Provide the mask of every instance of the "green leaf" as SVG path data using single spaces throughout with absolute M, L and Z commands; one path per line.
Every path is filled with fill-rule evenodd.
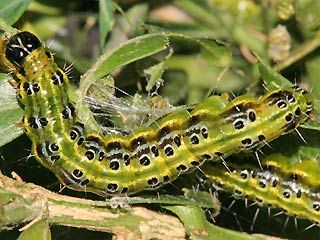
M 168 44 L 168 37 L 163 34 L 145 34 L 147 35 L 137 37 L 130 40 L 125 43 L 101 56 L 95 64 L 86 73 L 81 80 L 80 87 L 81 92 L 84 97 L 88 89 L 93 82 L 105 76 L 114 70 L 120 67 L 128 64 L 135 61 L 146 57 L 156 53 L 166 48 Z
M 51 240 L 51 235 L 49 225 L 47 220 L 45 219 L 43 219 L 35 223 L 21 233 L 18 239 L 19 240 Z
M 273 90 L 279 88 L 284 88 L 293 86 L 293 84 L 288 80 L 282 76 L 270 67 L 263 63 L 261 59 L 258 58 L 258 64 L 260 73 L 265 85 L 266 86 L 268 90 Z
M 11 25 L 15 23 L 21 16 L 27 8 L 32 1 L 33 0 L 1 0 L 0 3 L 0 18 L 3 18 L 6 22 L 6 23 Z
M 2 146 L 18 137 L 23 134 L 23 129 L 19 127 L 15 124 L 22 121 L 21 120 L 23 116 L 23 111 L 20 107 L 18 103 L 16 98 L 16 94 L 14 89 L 8 82 L 9 79 L 13 80 L 9 75 L 5 74 L 0 74 L 0 136 L 1 134 L 0 142 L 0 146 Z
M 79 119 L 86 120 L 86 128 L 90 130 L 96 131 L 99 127 L 93 118 L 92 114 L 89 109 L 87 105 L 83 101 L 86 95 L 88 90 L 94 82 L 108 75 L 112 71 L 135 61 L 152 55 L 160 51 L 165 49 L 168 45 L 168 37 L 163 34 L 147 34 L 132 39 L 122 44 L 109 52 L 108 52 L 101 56 L 98 60 L 84 75 L 81 80 L 78 95 L 80 101 L 77 101 L 76 108 L 79 109 L 78 114 Z
M 146 78 L 147 80 L 147 85 L 145 88 L 148 92 L 155 89 L 155 91 L 157 91 L 159 87 L 159 86 L 163 84 L 163 81 L 162 76 L 165 70 L 165 61 L 170 58 L 173 53 L 172 49 L 166 53 L 166 55 L 160 61 L 157 59 L 150 57 L 137 62 L 136 66 L 137 70 L 141 76 Z
M 114 6 L 113 1 L 109 0 L 100 0 L 99 3 L 99 20 L 100 40 L 100 48 L 103 49 L 103 48 L 107 34 L 109 33 L 112 28 L 114 24 L 114 19 L 113 10 Z
M 232 62 L 232 56 L 230 51 L 228 47 L 223 43 L 219 41 L 217 41 L 206 39 L 200 39 L 199 42 L 202 47 L 201 52 L 201 56 L 208 62 L 215 66 L 221 67 L 225 67 L 229 66 Z
M 146 87 L 147 92 L 148 91 L 151 91 L 153 87 L 158 83 L 156 82 L 162 82 L 162 76 L 164 72 L 164 62 L 161 62 L 152 66 L 147 69 L 144 70 L 144 73 L 147 77 L 148 75 L 148 83 Z

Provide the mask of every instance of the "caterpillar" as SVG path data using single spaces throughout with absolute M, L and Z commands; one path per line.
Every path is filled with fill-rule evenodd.
M 177 109 L 159 119 L 147 127 L 143 126 L 139 127 L 127 135 L 123 134 L 108 134 L 104 135 L 87 130 L 84 123 L 77 118 L 77 110 L 74 103 L 70 100 L 67 93 L 69 80 L 64 71 L 58 67 L 50 50 L 44 46 L 36 36 L 29 32 L 19 32 L 6 40 L 4 50 L 4 63 L 18 80 L 15 84 L 17 89 L 17 97 L 23 106 L 25 112 L 22 122 L 25 132 L 32 142 L 32 151 L 36 159 L 44 166 L 51 170 L 64 185 L 75 190 L 92 192 L 101 196 L 130 194 L 143 190 L 151 190 L 173 181 L 180 175 L 198 167 L 207 160 L 213 161 L 225 158 L 236 152 L 257 149 L 281 135 L 289 133 L 308 120 L 313 109 L 313 101 L 310 93 L 296 86 L 291 88 L 274 90 L 269 92 L 257 100 L 247 95 L 240 96 L 230 101 L 221 96 L 212 96 L 200 103 L 192 109 Z
M 234 198 L 245 198 L 255 201 L 260 205 L 271 207 L 279 208 L 290 215 L 299 218 L 308 219 L 312 221 L 317 225 L 320 221 L 320 192 L 319 194 L 320 183 L 315 176 L 320 176 L 320 170 L 318 162 L 314 159 L 310 159 L 296 162 L 289 158 L 280 154 L 274 154 L 267 157 L 261 161 L 264 170 L 257 168 L 251 165 L 234 161 L 232 163 L 228 162 L 228 166 L 232 169 L 231 172 L 226 171 L 224 167 L 215 164 L 207 167 L 206 171 L 206 175 L 216 186 L 220 186 L 224 191 L 233 192 Z

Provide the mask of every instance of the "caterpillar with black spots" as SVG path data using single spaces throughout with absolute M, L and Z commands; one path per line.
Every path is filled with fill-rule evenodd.
M 316 159 L 308 159 L 301 161 L 295 161 L 290 158 L 280 154 L 273 154 L 261 160 L 263 169 L 259 168 L 247 163 L 233 161 L 228 163 L 229 168 L 231 168 L 230 172 L 226 171 L 224 167 L 215 164 L 207 167 L 206 171 L 206 175 L 213 183 L 224 191 L 231 192 L 235 198 L 245 199 L 249 199 L 258 203 L 259 205 L 281 209 L 288 214 L 294 217 L 311 220 L 316 224 L 320 224 L 320 183 L 318 179 L 320 172 L 319 164 Z
M 70 100 L 67 93 L 69 80 L 64 71 L 58 67 L 50 50 L 44 46 L 36 36 L 29 32 L 19 32 L 6 40 L 4 50 L 4 63 L 18 80 L 15 84 L 17 88 L 17 98 L 24 107 L 25 112 L 22 124 L 27 135 L 32 140 L 32 151 L 36 159 L 44 166 L 51 170 L 64 185 L 75 190 L 92 192 L 102 196 L 121 194 L 131 194 L 142 190 L 155 189 L 174 180 L 181 174 L 198 167 L 207 160 L 216 160 L 223 159 L 236 152 L 257 149 L 281 135 L 289 133 L 310 118 L 310 114 L 313 110 L 313 100 L 310 93 L 296 86 L 291 88 L 273 90 L 258 99 L 245 95 L 238 97 L 231 101 L 219 96 L 212 96 L 202 102 L 191 110 L 185 109 L 174 110 L 147 127 L 141 126 L 128 135 L 120 134 L 108 134 L 104 135 L 86 130 L 84 123 L 77 118 L 77 110 L 74 103 Z

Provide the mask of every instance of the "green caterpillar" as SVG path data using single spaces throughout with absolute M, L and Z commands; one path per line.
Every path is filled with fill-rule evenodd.
M 206 176 L 216 184 L 221 186 L 225 191 L 232 192 L 236 198 L 248 198 L 257 202 L 261 205 L 266 205 L 282 209 L 290 215 L 300 218 L 308 219 L 318 224 L 320 221 L 320 195 L 319 191 L 320 185 L 318 178 L 320 175 L 320 170 L 318 162 L 314 159 L 306 160 L 299 162 L 294 162 L 289 158 L 279 154 L 275 154 L 266 158 L 261 161 L 264 171 L 251 165 L 234 162 L 228 162 L 228 166 L 232 168 L 231 172 L 226 171 L 224 167 L 217 164 L 210 166 L 206 169 Z
M 87 131 L 77 117 L 77 111 L 67 94 L 69 80 L 67 76 L 56 64 L 52 53 L 42 45 L 38 38 L 29 32 L 19 32 L 6 41 L 4 49 L 4 64 L 11 69 L 18 80 L 17 84 L 17 96 L 20 102 L 24 105 L 25 113 L 23 120 L 23 125 L 25 132 L 32 142 L 32 151 L 39 162 L 53 172 L 65 186 L 76 190 L 92 192 L 102 196 L 117 194 L 128 194 L 147 189 L 155 189 L 176 179 L 179 175 L 197 167 L 207 160 L 218 160 L 240 151 L 256 149 L 281 135 L 291 132 L 308 119 L 313 109 L 313 102 L 311 94 L 297 86 L 286 89 L 279 89 L 269 92 L 258 100 L 248 96 L 241 96 L 236 98 L 231 102 L 220 96 L 212 96 L 198 105 L 192 110 L 183 109 L 173 111 L 148 127 L 141 126 L 128 135 L 114 134 L 103 135 Z

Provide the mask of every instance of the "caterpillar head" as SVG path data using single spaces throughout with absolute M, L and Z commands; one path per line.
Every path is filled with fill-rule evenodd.
M 313 111 L 313 98 L 311 94 L 307 91 L 297 86 L 293 87 L 287 91 L 285 91 L 286 99 L 288 103 L 293 105 L 294 107 L 292 112 L 285 116 L 285 118 L 287 122 L 285 126 L 283 127 L 285 131 L 285 132 L 289 132 L 293 130 L 303 123 L 310 119 L 311 116 Z M 295 105 L 295 101 L 297 102 Z
M 23 76 L 30 76 L 34 75 L 42 69 L 49 66 L 53 66 L 54 60 L 53 55 L 47 48 L 43 46 L 39 39 L 36 36 L 29 32 L 21 32 L 11 37 L 8 41 L 5 50 L 5 60 L 4 64 L 10 69 Z
M 17 66 L 21 66 L 23 63 L 25 59 L 31 52 L 40 47 L 41 47 L 41 43 L 37 37 L 29 32 L 20 32 L 12 37 L 7 44 L 6 48 L 5 53 L 6 58 L 13 64 Z
M 264 96 L 261 102 L 266 104 L 259 104 L 260 111 L 274 123 L 278 121 L 280 124 L 281 128 L 276 131 L 282 131 L 284 134 L 292 131 L 297 128 L 301 124 L 307 121 L 310 117 L 312 113 L 313 109 L 313 99 L 311 94 L 307 91 L 297 86 L 292 87 L 287 89 L 279 89 L 275 90 Z M 269 112 L 267 111 L 263 111 L 269 108 L 274 110 Z M 273 139 L 273 136 L 270 136 L 270 139 Z

